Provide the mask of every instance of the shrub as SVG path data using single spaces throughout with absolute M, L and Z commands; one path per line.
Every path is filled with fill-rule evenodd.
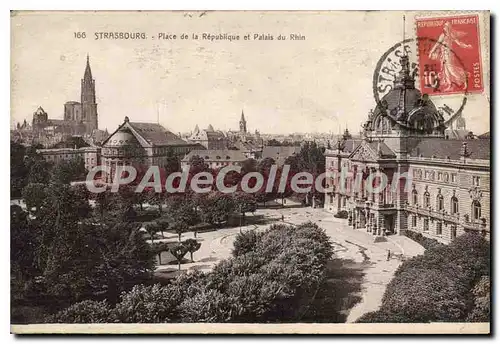
M 106 301 L 95 301 L 87 300 L 72 305 L 64 310 L 52 316 L 48 317 L 47 322 L 52 323 L 107 323 L 110 315 L 110 309 Z
M 239 233 L 236 237 L 234 241 L 232 253 L 233 256 L 236 257 L 247 253 L 253 251 L 257 242 L 262 236 L 262 234 L 258 233 L 254 230 L 250 230 L 242 233 Z
M 343 219 L 347 219 L 348 217 L 348 212 L 346 210 L 342 210 L 338 212 L 334 215 L 334 217 Z
M 179 306 L 182 316 L 182 322 L 230 322 L 235 312 L 233 310 L 234 301 L 230 299 L 224 294 L 216 290 L 210 289 L 212 290 L 204 290 L 184 300 Z
M 404 230 L 404 235 L 413 240 L 421 245 L 426 249 L 430 249 L 431 248 L 444 246 L 444 244 L 440 243 L 438 240 L 426 237 L 421 233 L 409 230 Z
M 413 321 L 421 322 L 440 321 L 458 321 L 464 318 L 470 306 L 467 299 L 468 288 L 456 282 L 454 276 L 447 275 L 437 269 L 418 269 L 412 268 L 401 273 L 389 283 L 383 298 L 381 310 L 391 314 L 400 314 L 407 317 Z
M 178 319 L 178 312 L 177 305 L 182 299 L 182 292 L 177 288 L 168 286 L 164 287 L 158 284 L 150 286 L 137 285 L 130 291 L 121 295 L 121 300 L 114 309 L 111 316 L 115 322 L 134 323 L 156 323 L 169 322 Z
M 427 249 L 423 255 L 411 258 L 403 263 L 397 270 L 393 279 L 389 284 L 384 294 L 380 311 L 374 315 L 368 315 L 361 320 L 366 322 L 379 320 L 385 316 L 389 319 L 405 317 L 411 322 L 450 321 L 485 321 L 489 316 L 489 285 L 486 281 L 489 271 L 489 259 L 490 249 L 489 242 L 476 233 L 467 233 L 454 240 L 449 246 L 439 244 Z M 418 241 L 420 236 L 415 235 Z
M 396 313 L 392 313 L 386 312 L 380 310 L 378 311 L 370 312 L 365 314 L 355 321 L 358 323 L 406 323 L 413 322 L 411 318 L 409 318 L 404 315 Z
M 467 321 L 476 322 L 490 322 L 490 292 L 491 294 L 490 277 L 488 276 L 482 276 L 478 283 L 475 286 L 473 290 L 474 298 L 474 307 L 471 312 L 468 316 Z

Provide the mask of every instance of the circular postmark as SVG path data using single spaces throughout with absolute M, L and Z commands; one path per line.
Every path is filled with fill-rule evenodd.
M 383 54 L 377 63 L 373 77 L 373 95 L 377 105 L 385 107 L 384 96 L 394 89 L 396 79 L 403 69 L 401 62 L 404 56 L 408 61 L 406 67 L 411 78 L 415 80 L 422 88 L 432 89 L 432 95 L 422 92 L 422 99 L 431 99 L 439 113 L 443 116 L 445 126 L 447 126 L 462 114 L 464 108 L 467 102 L 468 86 L 468 73 L 461 59 L 454 50 L 447 46 L 442 42 L 435 39 L 424 37 L 406 39 L 395 44 Z M 459 68 L 464 71 L 464 80 L 463 85 L 459 85 L 460 91 L 454 93 L 451 97 L 446 94 L 439 94 L 441 89 L 445 87 L 445 79 L 449 70 L 447 63 L 451 59 L 458 64 Z M 435 53 L 438 47 L 444 57 L 440 63 L 420 63 L 419 57 L 424 54 L 429 56 Z M 409 127 L 406 123 L 389 114 L 400 126 Z M 416 52 L 414 52 L 412 47 L 416 47 Z

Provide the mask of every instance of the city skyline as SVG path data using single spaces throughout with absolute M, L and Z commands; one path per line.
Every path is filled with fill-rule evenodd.
M 163 17 L 155 13 L 139 16 L 129 23 L 127 13 L 99 14 L 83 21 L 80 13 L 63 13 L 51 13 L 51 23 L 46 22 L 43 14 L 25 14 L 15 21 L 26 28 L 13 36 L 12 103 L 11 124 L 31 119 L 32 113 L 41 105 L 51 118 L 63 118 L 63 104 L 70 99 L 77 99 L 82 71 L 88 53 L 95 80 L 99 117 L 99 128 L 114 131 L 126 116 L 136 121 L 159 123 L 174 132 L 188 132 L 197 125 L 204 127 L 210 125 L 224 131 L 236 129 L 239 113 L 244 110 L 249 122 L 249 130 L 272 134 L 326 132 L 337 134 L 346 127 L 355 134 L 369 110 L 376 107 L 372 92 L 372 77 L 378 58 L 402 37 L 401 13 L 357 12 L 343 13 L 309 13 L 298 20 L 295 13 L 255 15 L 251 13 L 235 16 L 210 12 L 202 17 L 190 18 L 174 11 L 168 23 L 158 21 Z M 177 34 L 209 31 L 223 33 L 270 32 L 276 35 L 277 20 L 286 33 L 300 32 L 307 38 L 302 41 L 232 41 L 158 40 L 158 33 L 163 31 Z M 489 105 L 485 90 L 483 94 L 470 94 L 464 113 L 469 129 L 478 135 L 489 130 L 489 122 L 483 112 Z M 119 31 L 125 29 L 131 32 L 146 32 L 147 40 L 124 41 L 94 39 L 93 34 L 98 31 Z M 87 32 L 90 39 L 80 40 L 68 34 L 69 30 Z M 254 17 L 243 27 L 237 22 L 241 15 Z M 33 63 L 33 56 L 37 56 L 43 70 Z M 30 45 L 30 54 L 26 54 L 22 48 Z M 336 27 L 343 29 L 342 34 L 336 34 Z M 151 29 L 144 30 L 145 20 Z M 360 29 L 366 34 L 357 38 Z M 37 29 L 43 24 L 43 32 Z

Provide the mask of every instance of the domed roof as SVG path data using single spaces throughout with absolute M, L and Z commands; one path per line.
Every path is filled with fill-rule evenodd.
M 118 147 L 123 146 L 138 145 L 138 141 L 128 128 L 123 128 L 119 130 L 108 140 L 104 146 L 107 147 Z
M 444 128 L 443 124 L 444 120 L 427 94 L 422 94 L 415 86 L 414 74 L 410 74 L 408 58 L 404 55 L 401 59 L 402 70 L 396 77 L 392 88 L 378 103 L 374 112 L 370 114 L 368 121 L 365 124 L 365 129 L 372 131 L 388 131 L 396 125 L 421 131 L 431 131 L 435 128 L 440 130 Z

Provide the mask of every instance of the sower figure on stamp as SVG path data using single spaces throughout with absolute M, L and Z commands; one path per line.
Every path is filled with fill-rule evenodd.
M 472 46 L 461 41 L 460 38 L 467 34 L 464 32 L 453 30 L 449 21 L 444 24 L 442 35 L 441 33 L 437 41 L 429 53 L 429 57 L 433 60 L 439 60 L 441 65 L 441 70 L 443 71 L 442 82 L 443 86 L 446 86 L 445 91 L 451 90 L 453 85 L 467 89 L 467 72 L 460 64 L 456 57 L 451 51 L 454 43 L 462 48 L 468 49 L 472 48 Z

